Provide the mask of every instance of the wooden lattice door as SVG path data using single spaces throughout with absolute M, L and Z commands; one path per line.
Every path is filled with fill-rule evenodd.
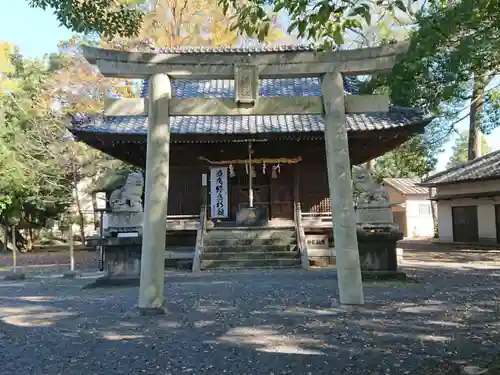
M 478 224 L 477 206 L 457 206 L 452 208 L 453 236 L 454 242 L 458 242 L 473 243 L 479 241 Z

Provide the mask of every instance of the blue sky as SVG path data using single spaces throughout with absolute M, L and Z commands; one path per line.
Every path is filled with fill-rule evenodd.
M 59 26 L 58 22 L 51 12 L 29 8 L 27 0 L 0 0 L 0 14 L 4 15 L 0 24 L 0 40 L 5 40 L 20 47 L 23 54 L 30 57 L 42 57 L 44 54 L 56 51 L 58 42 L 69 38 L 72 34 L 68 29 Z M 445 147 L 446 151 L 439 155 L 438 170 L 442 170 L 450 157 L 453 142 L 451 139 Z M 500 127 L 487 137 L 489 143 L 495 151 L 500 149 Z M 468 118 L 456 126 L 460 130 L 466 130 L 468 127 Z
M 2 14 L 2 22 L 0 22 L 0 40 L 5 40 L 20 47 L 22 53 L 27 56 L 34 57 L 41 57 L 46 53 L 54 52 L 57 48 L 57 43 L 61 40 L 68 39 L 72 34 L 67 28 L 59 27 L 59 23 L 50 11 L 44 11 L 40 9 L 33 9 L 29 7 L 27 0 L 0 0 L 0 14 Z

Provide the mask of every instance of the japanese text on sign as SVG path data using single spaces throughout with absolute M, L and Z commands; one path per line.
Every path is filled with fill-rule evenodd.
M 211 185 L 211 218 L 228 218 L 228 194 L 227 167 L 215 167 L 211 169 L 210 173 Z

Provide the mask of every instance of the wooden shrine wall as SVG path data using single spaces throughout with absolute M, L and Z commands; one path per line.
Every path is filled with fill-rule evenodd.
M 254 144 L 255 157 L 286 157 L 290 158 L 299 156 L 303 159 L 296 164 L 282 164 L 279 176 L 275 179 L 271 178 L 272 165 L 267 165 L 266 176 L 261 176 L 262 164 L 255 165 L 259 177 L 254 181 L 255 199 L 268 201 L 272 217 L 293 217 L 293 201 L 297 199 L 301 202 L 302 212 L 320 213 L 331 214 L 324 141 L 319 140 L 304 142 L 284 141 L 264 142 Z M 171 155 L 170 187 L 168 209 L 168 215 L 199 215 L 201 203 L 201 177 L 204 172 L 209 176 L 210 163 L 199 159 L 200 156 L 215 161 L 237 159 L 244 159 L 248 153 L 246 144 L 218 143 L 220 144 L 199 144 L 173 145 Z M 248 200 L 248 178 L 243 164 L 234 165 L 237 177 L 228 178 L 228 203 L 230 207 L 232 217 L 239 206 Z M 360 159 L 363 149 L 356 141 L 351 140 L 351 154 L 354 164 L 364 160 Z M 263 183 L 263 179 L 269 182 Z
M 202 173 L 206 173 L 205 169 L 201 166 L 171 166 L 170 169 L 169 194 L 168 205 L 168 215 L 199 215 L 201 206 L 201 177 Z
M 261 176 L 262 165 L 255 165 L 258 178 L 254 179 L 255 197 L 257 201 L 262 194 L 262 199 L 269 200 L 272 217 L 293 217 L 293 204 L 294 198 L 301 202 L 302 212 L 331 213 L 330 206 L 326 161 L 324 157 L 324 150 L 320 147 L 304 147 L 299 154 L 296 149 L 293 156 L 301 156 L 303 160 L 295 164 L 281 164 L 281 171 L 276 179 L 271 179 L 272 165 L 267 165 L 266 176 Z M 201 175 L 205 173 L 209 175 L 210 164 L 199 160 L 195 162 L 194 155 L 188 158 L 189 152 L 183 152 L 187 159 L 192 159 L 184 165 L 171 164 L 168 211 L 168 215 L 199 215 L 201 203 Z M 247 193 L 248 179 L 244 165 L 235 165 L 236 176 L 228 179 L 229 198 L 228 199 L 232 217 L 238 206 L 249 198 L 241 198 L 234 189 L 241 188 L 243 196 Z M 223 158 L 240 157 L 244 155 L 241 151 L 242 145 L 238 148 L 243 155 L 235 155 L 230 148 L 219 145 L 217 152 L 210 150 L 205 146 L 198 147 L 201 154 L 216 160 L 221 160 L 220 151 L 224 154 Z M 186 149 L 192 152 L 194 147 L 192 146 Z M 269 147 L 269 154 L 273 151 L 273 147 Z M 268 180 L 265 185 L 261 180 Z M 295 145 L 289 145 L 293 149 Z M 288 156 L 292 156 L 290 150 Z
M 326 213 L 331 214 L 326 161 L 318 161 L 314 163 L 299 163 L 297 170 L 298 170 L 298 195 L 302 212 Z

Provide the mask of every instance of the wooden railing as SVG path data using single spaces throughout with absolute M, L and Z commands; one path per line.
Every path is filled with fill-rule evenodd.
M 332 218 L 331 213 L 301 212 L 301 218 L 302 226 L 305 228 L 327 228 L 332 226 Z
M 199 225 L 199 221 L 200 215 L 168 215 L 166 225 L 168 230 L 197 230 Z
M 184 220 L 195 219 L 199 219 L 199 215 L 194 214 L 192 215 L 168 215 L 167 217 L 167 221 L 172 220 Z
M 203 239 L 206 229 L 207 206 L 202 204 L 199 217 L 199 225 L 197 231 L 195 250 L 192 267 L 192 272 L 201 272 L 201 256 L 203 249 Z
M 301 264 L 302 268 L 306 269 L 310 269 L 306 240 L 305 239 L 305 233 L 304 228 L 302 224 L 302 215 L 300 202 L 296 202 L 294 206 L 294 218 L 297 237 L 297 244 L 299 249 L 301 260 Z

